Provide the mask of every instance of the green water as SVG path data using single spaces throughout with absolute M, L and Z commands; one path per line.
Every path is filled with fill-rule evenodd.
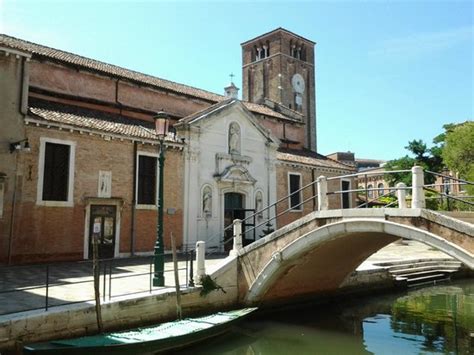
M 204 343 L 182 352 L 196 354 L 266 354 L 270 355 L 283 354 L 297 355 L 306 354 L 474 354 L 474 280 L 465 280 L 412 290 L 399 294 L 373 297 L 344 299 L 325 306 L 307 306 L 300 308 L 257 315 L 243 322 L 236 328 L 226 335 Z

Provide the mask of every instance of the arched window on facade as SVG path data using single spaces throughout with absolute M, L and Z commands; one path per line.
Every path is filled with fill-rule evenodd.
M 263 59 L 264 59 L 270 56 L 270 46 L 268 42 L 267 43 L 259 46 L 255 46 L 253 52 L 252 56 L 252 60 L 257 61 Z
M 379 197 L 384 195 L 384 185 L 383 183 L 379 183 L 377 187 L 378 189 L 378 195 Z
M 373 198 L 374 196 L 373 186 L 374 185 L 370 184 L 367 186 L 368 190 L 368 198 Z
M 296 53 L 295 55 L 296 49 L 296 45 L 291 42 L 290 43 L 290 56 L 292 57 L 296 57 Z

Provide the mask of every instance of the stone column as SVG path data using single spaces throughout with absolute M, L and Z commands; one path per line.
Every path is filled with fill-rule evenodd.
M 425 208 L 425 197 L 423 189 L 424 181 L 424 177 L 423 168 L 419 166 L 413 166 L 411 170 L 412 170 L 412 203 L 411 208 Z
M 242 247 L 242 221 L 239 219 L 235 219 L 233 222 L 233 248 L 230 252 L 230 255 L 237 255 L 238 251 L 243 248 Z
M 406 197 L 406 184 L 405 184 L 402 182 L 396 184 L 397 191 L 398 205 L 401 209 L 407 208 Z
M 318 211 L 325 210 L 329 210 L 328 206 L 327 185 L 327 179 L 325 176 L 321 176 L 317 178 L 318 199 Z
M 201 280 L 202 278 L 205 274 L 205 242 L 203 241 L 198 241 L 196 244 L 196 261 L 197 267 L 196 271 L 195 280 L 196 284 L 201 284 Z

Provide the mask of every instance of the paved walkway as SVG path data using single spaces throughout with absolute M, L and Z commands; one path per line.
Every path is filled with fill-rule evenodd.
M 92 265 L 89 261 L 79 263 L 64 263 L 50 264 L 49 269 L 44 265 L 37 265 L 6 267 L 0 268 L 0 318 L 6 317 L 10 314 L 27 310 L 46 308 L 46 292 L 48 292 L 47 307 L 75 302 L 82 302 L 94 299 Z M 152 288 L 154 292 L 167 292 L 175 288 L 173 268 L 172 262 L 165 262 L 165 287 L 157 288 L 151 287 L 150 266 L 152 257 L 145 257 L 132 259 L 117 259 L 113 260 L 111 279 L 109 265 L 107 265 L 105 285 L 104 290 L 104 270 L 101 268 L 101 283 L 100 287 L 101 297 L 105 296 L 105 300 L 113 299 L 126 294 L 149 292 Z M 359 266 L 358 270 L 364 270 L 378 268 L 377 263 L 389 261 L 446 258 L 450 257 L 445 254 L 420 243 L 412 241 L 394 242 L 374 254 Z M 186 261 L 182 261 L 178 264 L 180 284 L 182 288 L 186 287 L 187 281 Z M 208 270 L 214 267 L 223 260 L 223 257 L 206 260 L 206 269 Z M 49 286 L 46 291 L 46 278 L 48 278 Z

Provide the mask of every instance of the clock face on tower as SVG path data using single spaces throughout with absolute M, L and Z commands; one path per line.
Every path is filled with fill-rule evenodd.
M 303 79 L 302 75 L 297 73 L 293 75 L 292 80 L 291 80 L 294 91 L 301 94 L 304 92 L 305 88 L 304 77 Z

